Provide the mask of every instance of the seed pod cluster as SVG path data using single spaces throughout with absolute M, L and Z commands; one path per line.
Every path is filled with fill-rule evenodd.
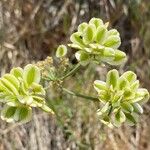
M 4 103 L 5 104 L 1 112 L 1 117 L 2 119 L 7 121 L 8 122 L 27 122 L 31 119 L 32 113 L 32 107 L 38 107 L 47 112 L 52 112 L 52 110 L 46 105 L 45 98 L 45 91 L 43 87 L 39 84 L 41 79 L 41 75 L 40 70 L 37 66 L 30 64 L 23 69 L 19 67 L 15 68 L 12 69 L 9 74 L 5 74 L 4 76 L 0 78 L 0 102 Z
M 77 32 L 73 33 L 70 38 L 70 39 L 72 43 L 67 45 L 78 50 L 75 55 L 77 59 L 81 64 L 85 65 L 89 63 L 90 61 L 103 62 L 113 65 L 119 65 L 122 63 L 126 60 L 126 54 L 118 49 L 121 43 L 119 32 L 115 29 L 108 30 L 108 23 L 106 23 L 104 24 L 102 20 L 98 18 L 93 18 L 87 23 L 85 22 L 79 25 L 78 28 Z
M 143 113 L 143 110 L 141 105 L 149 99 L 149 93 L 147 89 L 141 88 L 139 88 L 139 80 L 137 80 L 137 77 L 135 73 L 131 71 L 128 71 L 123 74 L 119 77 L 119 74 L 117 70 L 113 69 L 114 70 L 109 71 L 106 78 L 106 82 L 101 81 L 97 79 L 94 83 L 94 87 L 98 93 L 98 97 L 100 101 L 102 104 L 102 108 L 98 109 L 97 113 L 101 121 L 105 124 L 111 127 L 115 126 L 119 127 L 122 123 L 126 121 L 129 125 L 134 125 L 138 120 L 139 114 Z

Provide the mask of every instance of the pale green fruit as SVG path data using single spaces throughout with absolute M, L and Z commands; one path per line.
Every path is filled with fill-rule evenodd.
M 26 66 L 25 66 L 23 74 L 23 79 L 27 84 L 29 87 L 32 83 L 36 82 L 34 83 L 39 83 L 40 81 L 41 76 L 40 69 L 37 67 L 31 64 L 30 64 Z
M 56 57 L 61 58 L 59 57 L 64 57 L 67 53 L 67 47 L 64 45 L 60 45 L 57 49 L 56 53 Z
M 96 28 L 98 28 L 98 27 L 103 25 L 103 21 L 101 19 L 97 18 L 92 18 L 89 22 L 89 24 L 95 25 Z
M 128 102 L 123 102 L 121 105 L 122 108 L 124 112 L 129 113 L 133 112 L 134 109 L 132 105 Z
M 72 34 L 70 38 L 71 42 L 78 45 L 82 48 L 84 48 L 85 45 L 84 44 L 81 37 L 80 38 L 81 34 L 82 33 L 76 32 Z
M 94 25 L 88 25 L 84 31 L 83 36 L 83 40 L 84 44 L 88 44 L 92 42 L 93 42 L 95 34 L 96 29 Z
M 115 88 L 117 87 L 117 83 L 119 78 L 119 74 L 117 70 L 114 69 L 112 70 L 107 73 L 106 82 L 107 86 L 111 87 L 111 85 L 114 89 Z
M 19 67 L 15 68 L 13 68 L 10 72 L 10 74 L 14 75 L 16 78 L 21 79 L 23 76 L 23 69 Z
M 135 80 L 136 82 L 137 77 L 135 73 L 131 71 L 128 71 L 126 72 L 121 76 L 127 79 L 130 83 L 130 84 L 134 82 Z
M 78 27 L 78 32 L 79 32 L 83 33 L 86 28 L 88 25 L 86 22 L 81 23 Z
M 11 106 L 5 105 L 1 112 L 1 119 L 6 121 L 7 122 L 14 122 L 14 117 L 17 107 L 13 107 Z
M 105 82 L 99 80 L 95 80 L 94 83 L 94 87 L 98 93 L 100 90 L 107 90 L 107 87 Z
M 98 43 L 102 43 L 105 38 L 107 30 L 105 26 L 99 26 L 96 31 L 95 41 Z

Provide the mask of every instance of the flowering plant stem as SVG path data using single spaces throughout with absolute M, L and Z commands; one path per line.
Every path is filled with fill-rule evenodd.
M 79 68 L 81 65 L 79 62 L 71 71 L 62 77 L 61 76 L 61 80 L 63 80 L 68 77 L 75 73 Z
M 83 95 L 82 94 L 71 91 L 65 88 L 62 88 L 63 91 L 71 95 L 75 96 L 86 99 L 96 102 L 99 102 L 99 99 L 94 97 Z

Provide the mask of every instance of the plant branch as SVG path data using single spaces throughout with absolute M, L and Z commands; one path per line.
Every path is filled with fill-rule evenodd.
M 81 65 L 79 62 L 71 71 L 59 79 L 63 80 L 68 77 L 75 73 L 79 68 Z
M 99 100 L 98 98 L 93 97 L 81 94 L 73 92 L 65 88 L 62 88 L 64 92 L 65 92 L 71 95 L 79 97 L 90 100 L 96 102 L 100 101 Z

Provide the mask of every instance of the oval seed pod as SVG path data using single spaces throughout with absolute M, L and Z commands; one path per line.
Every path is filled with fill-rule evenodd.
M 134 103 L 132 104 L 135 112 L 137 113 L 141 113 L 142 114 L 143 113 L 143 109 L 140 104 L 136 103 Z
M 115 52 L 114 59 L 107 62 L 108 63 L 111 65 L 119 65 L 123 64 L 126 60 L 126 54 L 123 52 L 119 50 L 115 50 Z
M 121 103 L 121 106 L 124 112 L 129 113 L 133 112 L 133 110 L 134 110 L 132 105 L 128 102 L 125 102 Z
M 37 67 L 31 64 L 30 64 L 26 66 L 25 66 L 23 74 L 23 79 L 27 84 L 29 87 L 32 83 L 36 82 L 34 83 L 39 83 L 40 81 L 41 76 L 40 69 Z
M 14 116 L 14 120 L 18 122 L 25 123 L 30 121 L 32 116 L 32 111 L 31 107 L 18 107 L 15 112 Z
M 86 22 L 81 23 L 78 27 L 78 32 L 80 32 L 82 34 L 88 25 Z
M 137 77 L 135 73 L 131 71 L 127 71 L 121 76 L 124 77 L 130 82 L 130 84 L 134 82 L 135 80 L 136 82 Z
M 85 46 L 81 37 L 81 33 L 77 32 L 76 32 L 72 34 L 70 38 L 71 42 L 78 45 L 82 48 L 84 48 L 84 46 Z
M 2 110 L 1 113 L 1 119 L 6 121 L 7 122 L 14 122 L 14 115 L 16 111 L 17 107 L 13 107 L 11 106 L 5 105 Z
M 102 43 L 105 38 L 107 30 L 105 26 L 101 26 L 97 28 L 96 32 L 95 41 L 98 43 Z
M 95 26 L 93 25 L 88 25 L 84 31 L 83 36 L 83 41 L 86 45 L 92 42 L 93 42 L 96 30 Z
M 99 80 L 95 80 L 94 83 L 94 87 L 98 93 L 100 90 L 107 90 L 107 87 L 105 82 Z
M 117 86 L 118 81 L 119 77 L 119 74 L 117 70 L 115 69 L 112 70 L 107 73 L 106 82 L 106 83 L 108 87 L 112 86 L 114 88 L 118 87 Z
M 108 37 L 104 40 L 103 45 L 107 47 L 110 47 L 116 49 L 121 45 L 121 41 L 119 36 L 113 35 L 112 35 Z
M 67 47 L 65 45 L 61 45 L 57 48 L 56 53 L 56 57 L 61 58 L 59 57 L 64 57 L 67 53 Z
M 6 79 L 15 86 L 15 87 L 18 91 L 20 85 L 19 81 L 14 75 L 10 74 L 6 74 L 2 77 Z
M 23 76 L 23 69 L 19 67 L 11 69 L 10 74 L 14 75 L 17 79 L 24 77 Z
M 95 25 L 96 29 L 97 28 L 100 26 L 104 25 L 103 21 L 101 19 L 97 18 L 92 18 L 89 22 L 89 24 Z

